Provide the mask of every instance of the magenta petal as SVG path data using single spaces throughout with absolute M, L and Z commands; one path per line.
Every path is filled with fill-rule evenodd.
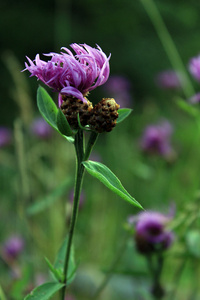
M 71 86 L 67 87 L 66 87 L 61 90 L 61 94 L 74 97 L 81 100 L 86 103 L 87 103 L 87 100 L 84 98 L 82 93 L 77 89 L 73 87 L 69 87 Z

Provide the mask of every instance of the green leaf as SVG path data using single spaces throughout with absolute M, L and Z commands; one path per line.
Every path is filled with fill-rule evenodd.
M 26 296 L 24 300 L 47 300 L 49 299 L 58 291 L 64 286 L 64 284 L 56 282 L 49 282 L 39 286 L 33 290 L 30 294 Z
M 68 122 L 65 116 L 61 110 L 59 108 L 57 115 L 57 126 L 59 130 L 63 135 L 68 136 L 73 136 L 73 131 L 72 131 Z
M 46 196 L 40 197 L 37 201 L 37 202 L 28 207 L 27 212 L 28 215 L 34 215 L 39 213 L 45 210 L 53 204 L 54 204 L 56 200 L 66 193 L 66 192 L 69 188 L 71 185 L 71 179 L 67 178 L 67 180 L 63 181 L 59 186 L 52 191 L 51 192 L 51 193 Z
M 5 295 L 1 286 L 0 287 L 0 299 L 2 300 L 6 300 L 7 299 Z
M 58 271 L 63 273 L 64 269 L 64 265 L 66 252 L 68 243 L 68 236 L 67 236 L 64 241 L 62 245 L 61 246 L 60 250 L 58 252 L 54 266 L 54 268 L 58 270 Z M 67 284 L 70 284 L 74 278 L 75 276 L 76 267 L 74 255 L 74 249 L 73 245 L 72 245 L 70 253 L 70 257 L 69 261 L 67 277 Z
M 43 87 L 39 86 L 37 93 L 37 102 L 38 108 L 40 112 L 44 118 L 54 129 L 58 130 L 57 125 L 57 117 L 58 109 L 56 105 L 50 96 L 47 92 Z
M 119 108 L 118 113 L 119 114 L 117 120 L 117 124 L 123 121 L 129 116 L 132 111 L 132 109 L 126 108 L 122 108 L 124 109 L 120 109 Z
M 194 105 L 188 103 L 184 100 L 180 98 L 178 98 L 177 101 L 176 100 L 178 106 L 184 111 L 190 115 L 194 117 L 198 115 L 199 113 L 198 109 L 195 107 L 194 106 Z
M 61 283 L 63 279 L 63 275 L 60 270 L 59 270 L 55 268 L 54 267 L 49 260 L 45 257 L 45 261 L 47 262 L 49 269 L 53 275 L 54 277 L 57 281 L 61 281 Z
M 83 164 L 88 172 L 90 174 L 98 179 L 107 187 L 119 196 L 133 205 L 141 209 L 142 209 L 142 206 L 128 193 L 122 185 L 120 181 L 116 176 L 108 167 L 101 163 L 92 161 L 84 161 Z
M 186 238 L 186 242 L 188 249 L 191 255 L 192 254 L 194 256 L 199 258 L 200 256 L 200 232 L 197 230 L 191 230 L 187 233 Z
M 57 123 L 57 119 L 58 111 L 59 111 L 56 105 L 53 100 L 47 92 L 43 87 L 39 86 L 37 93 L 37 105 L 40 112 L 43 117 L 47 122 L 50 126 L 51 126 L 57 131 L 66 139 L 70 142 L 72 143 L 74 142 L 74 138 L 73 137 L 64 135 L 58 128 Z

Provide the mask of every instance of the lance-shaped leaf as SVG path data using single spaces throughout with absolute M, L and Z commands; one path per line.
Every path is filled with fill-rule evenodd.
M 184 111 L 190 115 L 194 117 L 198 116 L 199 112 L 196 106 L 195 108 L 195 105 L 193 105 L 180 98 L 178 98 L 177 101 L 177 105 Z
M 122 185 L 120 181 L 116 176 L 108 167 L 101 163 L 92 161 L 84 161 L 83 164 L 88 172 L 90 174 L 98 179 L 107 187 L 122 198 L 138 208 L 142 209 L 142 206 L 128 193 Z
M 57 126 L 59 130 L 63 135 L 68 136 L 73 136 L 73 131 L 72 131 L 68 122 L 65 116 L 61 110 L 59 108 L 57 115 Z
M 67 236 L 64 241 L 59 250 L 54 264 L 54 268 L 58 270 L 59 272 L 63 274 L 63 267 L 64 265 L 66 252 L 68 244 L 68 236 Z M 70 253 L 70 257 L 68 266 L 67 277 L 67 285 L 71 283 L 75 276 L 76 267 L 74 255 L 74 249 L 73 245 L 72 245 Z
M 129 116 L 132 111 L 132 109 L 126 108 L 122 108 L 124 109 L 119 109 L 118 112 L 117 124 L 122 122 L 123 121 Z
M 37 93 L 37 102 L 38 108 L 40 112 L 44 118 L 54 129 L 58 130 L 57 125 L 57 117 L 58 109 L 56 105 L 50 96 L 45 89 L 40 86 L 39 87 Z
M 57 282 L 49 282 L 41 285 L 34 289 L 30 294 L 26 296 L 24 300 L 48 300 L 58 291 L 64 286 L 64 284 Z
M 70 135 L 68 136 L 59 130 L 58 126 L 57 125 L 57 119 L 58 111 L 59 111 L 56 105 L 53 100 L 47 92 L 43 87 L 39 86 L 37 93 L 37 105 L 40 112 L 43 117 L 47 122 L 47 123 L 60 133 L 60 134 L 70 142 L 72 143 L 74 142 L 74 138 Z

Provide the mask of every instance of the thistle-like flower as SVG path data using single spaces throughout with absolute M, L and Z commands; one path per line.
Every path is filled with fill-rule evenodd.
M 59 107 L 63 103 L 62 95 L 69 97 L 74 97 L 81 100 L 86 103 L 88 102 L 84 97 L 92 90 L 106 82 L 109 76 L 110 69 L 109 64 L 110 54 L 108 58 L 100 47 L 93 48 L 85 44 L 77 44 L 75 43 L 70 46 L 74 50 L 75 54 L 65 47 L 61 48 L 65 52 L 44 54 L 52 58 L 46 62 L 46 61 L 41 60 L 38 53 L 33 61 L 27 57 L 29 64 L 25 63 L 26 68 L 23 70 L 28 70 L 31 74 L 31 76 L 36 76 L 37 78 L 55 91 L 60 93 L 59 96 Z
M 141 139 L 140 145 L 143 151 L 148 153 L 151 154 L 156 154 L 167 158 L 168 157 L 172 156 L 173 152 L 173 150 L 171 144 L 171 137 L 173 129 L 172 128 L 171 124 L 167 121 L 163 121 L 158 124 L 153 124 L 146 127 L 144 131 L 143 135 Z
M 196 56 L 198 57 L 194 57 L 190 59 L 189 66 L 189 70 L 193 77 L 198 81 L 200 81 L 200 55 Z
M 166 230 L 166 226 L 169 222 L 173 216 L 168 215 L 168 216 L 155 211 L 147 211 L 141 213 L 135 218 L 136 224 L 135 230 L 136 230 L 135 238 L 136 244 L 138 251 L 144 254 L 149 254 L 147 253 L 168 249 L 174 240 L 174 236 L 173 232 Z
M 156 84 L 162 89 L 171 90 L 176 89 L 180 89 L 183 82 L 181 81 L 183 81 L 180 74 L 177 72 L 173 70 L 167 70 L 163 71 L 158 74 L 157 75 L 155 79 Z

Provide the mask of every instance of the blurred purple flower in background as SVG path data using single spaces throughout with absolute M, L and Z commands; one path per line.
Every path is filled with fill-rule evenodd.
M 130 82 L 126 77 L 117 75 L 113 75 L 115 76 L 110 76 L 110 77 L 107 82 L 104 86 L 104 90 L 108 93 L 109 93 L 111 98 L 112 96 L 118 104 L 119 104 L 121 108 L 129 107 L 132 106 L 132 100 L 130 91 L 131 87 L 131 83 Z
M 189 64 L 189 70 L 192 76 L 198 81 L 200 81 L 200 55 L 196 56 L 198 57 L 194 57 L 190 59 Z
M 146 211 L 138 214 L 135 218 L 135 238 L 136 246 L 139 252 L 146 254 L 159 250 L 164 250 L 168 249 L 174 240 L 174 236 L 173 232 L 166 230 L 166 226 L 170 221 L 172 219 L 172 215 L 165 215 L 158 212 L 152 211 Z
M 5 258 L 10 259 L 16 259 L 21 253 L 24 249 L 24 241 L 21 236 L 16 235 L 14 235 L 12 236 L 6 240 L 2 247 L 2 253 L 4 254 Z
M 200 92 L 197 93 L 187 100 L 192 104 L 196 104 L 200 103 Z
M 157 154 L 166 157 L 172 156 L 173 150 L 171 146 L 171 141 L 170 141 L 172 133 L 173 132 L 171 124 L 167 121 L 163 121 L 158 124 L 153 124 L 146 127 L 140 142 L 141 149 L 145 152 L 149 153 L 150 154 Z
M 37 117 L 39 118 L 34 119 L 30 127 L 31 133 L 36 136 L 42 139 L 44 139 L 49 138 L 52 134 L 52 127 L 41 117 Z
M 181 88 L 182 82 L 180 75 L 175 71 L 171 70 L 165 70 L 167 71 L 163 71 L 159 73 L 158 73 L 155 79 L 155 81 L 158 87 L 160 87 L 162 89 L 176 89 Z
M 74 51 L 75 55 L 68 49 L 64 47 L 61 49 L 65 51 L 60 54 L 54 53 L 44 54 L 52 58 L 46 62 L 40 59 L 39 55 L 38 53 L 33 61 L 27 57 L 29 64 L 25 63 L 26 68 L 23 70 L 28 70 L 31 74 L 31 76 L 35 76 L 44 83 L 55 91 L 60 92 L 59 101 L 59 107 L 63 101 L 61 95 L 78 98 L 84 102 L 87 102 L 85 98 L 88 92 L 105 83 L 108 79 L 110 70 L 109 63 L 110 55 L 108 58 L 98 45 L 97 48 L 93 48 L 85 44 L 77 44 L 75 43 L 70 45 Z
M 6 127 L 1 126 L 0 129 L 0 148 L 2 147 L 9 146 L 7 145 L 11 144 L 12 138 L 12 134 L 10 129 Z

